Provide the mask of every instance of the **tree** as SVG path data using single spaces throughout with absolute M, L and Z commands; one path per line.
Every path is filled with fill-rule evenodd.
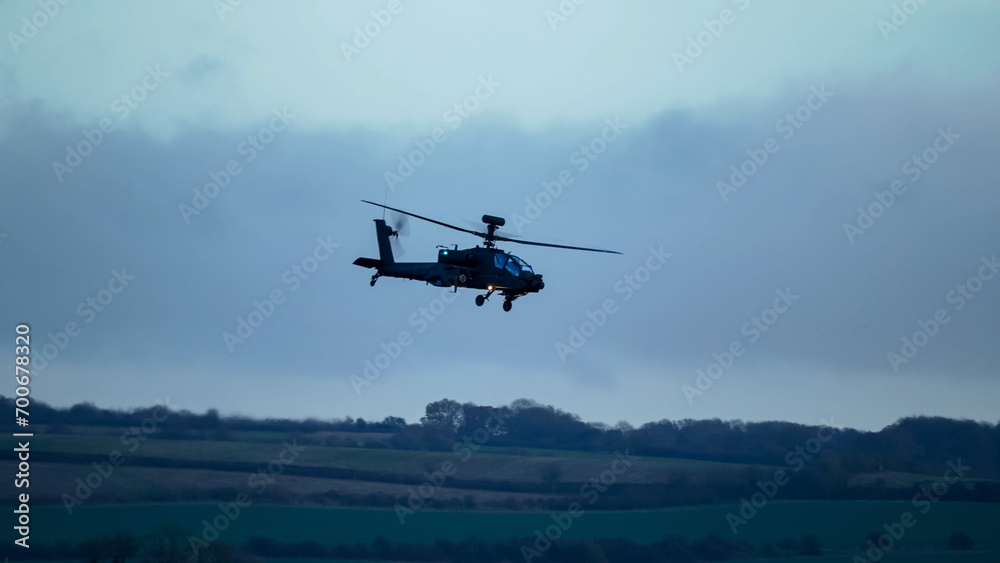
M 406 426 L 406 422 L 404 418 L 393 416 L 386 416 L 380 424 L 388 429 L 395 430 Z
M 207 410 L 203 418 L 204 423 L 207 428 L 217 428 L 220 424 L 220 416 L 218 410 L 214 408 Z
M 633 426 L 628 422 L 624 420 L 620 420 L 613 428 L 622 433 L 623 436 L 628 436 L 635 430 Z
M 535 408 L 542 407 L 542 405 L 535 401 L 531 399 L 524 398 L 520 398 L 511 402 L 510 407 L 514 412 L 521 410 L 529 408 Z
M 428 404 L 425 409 L 425 416 L 421 418 L 421 424 L 429 426 L 442 426 L 449 429 L 453 432 L 457 432 L 464 424 L 464 413 L 463 406 L 456 401 L 448 399 L 443 399 Z
M 490 406 L 479 406 L 467 401 L 462 407 L 463 424 L 458 433 L 459 437 L 472 436 L 478 432 L 481 437 L 483 430 L 490 437 L 504 436 L 507 432 L 505 421 L 510 415 L 510 410 L 506 407 L 495 408 Z

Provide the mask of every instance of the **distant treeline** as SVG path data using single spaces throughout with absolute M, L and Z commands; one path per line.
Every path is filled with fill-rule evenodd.
M 157 427 L 156 438 L 234 439 L 235 432 L 264 431 L 284 433 L 307 442 L 343 446 L 343 441 L 321 435 L 326 431 L 384 433 L 383 440 L 356 440 L 353 445 L 402 449 L 450 451 L 468 438 L 478 444 L 511 448 L 541 448 L 606 453 L 629 450 L 630 454 L 790 467 L 818 467 L 829 476 L 890 471 L 943 476 L 950 462 L 969 466 L 966 478 L 1000 478 L 1000 424 L 934 417 L 906 417 L 877 432 L 779 422 L 754 422 L 686 419 L 653 421 L 636 428 L 623 421 L 614 426 L 583 422 L 579 416 L 523 398 L 500 408 L 444 399 L 428 404 L 419 423 L 411 424 L 396 416 L 377 422 L 349 418 L 331 421 L 278 419 L 257 420 L 245 417 L 220 417 L 215 409 L 199 415 L 188 411 L 171 412 L 167 420 Z M 88 402 L 61 409 L 33 401 L 32 423 L 51 425 L 50 432 L 59 433 L 67 426 L 135 426 L 157 413 L 158 406 L 127 411 L 101 409 Z M 13 411 L 13 399 L 0 396 L 0 402 Z
M 390 416 L 379 422 L 369 422 L 361 418 L 355 419 L 348 417 L 342 420 L 321 421 L 314 419 L 299 420 L 285 419 L 256 419 L 240 416 L 221 417 L 216 409 L 210 409 L 203 414 L 198 414 L 185 410 L 170 410 L 169 423 L 162 426 L 161 432 L 261 431 L 310 433 L 324 431 L 365 432 L 393 432 L 406 425 L 405 419 Z M 64 426 L 101 426 L 118 427 L 137 426 L 147 419 L 156 415 L 156 420 L 162 419 L 162 406 L 155 406 L 126 410 L 102 409 L 89 402 L 80 403 L 68 408 L 54 408 L 44 402 L 33 400 L 31 406 L 31 420 L 32 424 Z M 14 399 L 0 395 L 0 404 L 7 408 L 14 409 Z

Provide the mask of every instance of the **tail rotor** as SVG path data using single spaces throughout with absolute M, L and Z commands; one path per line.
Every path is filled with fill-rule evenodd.
M 390 236 L 390 242 L 392 246 L 394 254 L 399 255 L 405 254 L 405 249 L 399 239 L 401 234 L 404 238 L 409 236 L 409 219 L 407 215 L 396 213 L 390 214 L 392 232 Z

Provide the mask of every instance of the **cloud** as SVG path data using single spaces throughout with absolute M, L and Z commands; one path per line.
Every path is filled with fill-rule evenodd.
M 986 283 L 962 311 L 946 300 L 950 290 L 976 273 L 982 257 L 998 254 L 996 163 L 986 157 L 1000 148 L 993 102 L 996 83 L 957 92 L 915 75 L 900 75 L 889 85 L 877 80 L 825 82 L 835 95 L 786 139 L 776 124 L 808 101 L 813 84 L 803 83 L 746 112 L 748 119 L 715 118 L 712 112 L 670 111 L 630 126 L 582 171 L 572 156 L 600 134 L 605 122 L 598 120 L 532 133 L 486 115 L 471 118 L 390 195 L 390 204 L 455 223 L 489 213 L 511 218 L 565 169 L 575 179 L 524 231 L 526 237 L 622 249 L 623 257 L 508 246 L 546 276 L 545 292 L 519 300 L 511 314 L 473 306 L 467 290 L 422 332 L 412 318 L 442 291 L 413 282 L 386 280 L 369 289 L 366 272 L 350 262 L 375 253 L 371 210 L 357 200 L 383 197 L 386 171 L 395 169 L 406 145 L 387 142 L 381 131 L 300 128 L 294 121 L 250 161 L 238 148 L 271 121 L 264 112 L 247 127 L 221 131 L 191 127 L 166 142 L 136 130 L 113 130 L 60 184 L 51 165 L 85 137 L 80 129 L 40 103 L 21 103 L 5 113 L 3 196 L 0 230 L 9 234 L 0 251 L 14 273 L 1 282 L 11 317 L 28 320 L 42 344 L 74 320 L 83 330 L 48 367 L 51 394 L 77 370 L 147 366 L 150 370 L 196 372 L 220 386 L 306 372 L 344 383 L 401 331 L 412 332 L 415 343 L 371 392 L 401 403 L 391 377 L 423 377 L 421 392 L 432 398 L 450 394 L 432 375 L 453 365 L 489 365 L 491 381 L 460 377 L 486 390 L 517 389 L 516 396 L 532 395 L 542 374 L 553 374 L 571 389 L 593 384 L 623 398 L 647 394 L 627 383 L 638 376 L 672 395 L 737 339 L 748 347 L 736 366 L 744 373 L 821 369 L 831 377 L 896 378 L 886 356 L 943 307 L 953 318 L 902 370 L 909 377 L 989 378 L 1000 356 L 995 340 L 1000 281 Z M 852 245 L 842 227 L 900 177 L 911 187 Z M 405 260 L 432 260 L 434 244 L 474 245 L 474 240 L 417 221 Z M 554 349 L 609 298 L 620 308 L 565 364 Z M 222 339 L 277 289 L 287 298 L 232 354 Z M 802 298 L 754 343 L 741 328 L 773 303 L 776 291 L 789 288 Z M 716 187 L 771 137 L 781 145 L 726 202 Z M 902 170 L 905 162 L 934 144 L 939 129 L 951 127 L 962 136 L 915 182 Z M 234 159 L 242 171 L 187 224 L 179 209 Z M 90 322 L 78 310 L 123 267 L 137 279 Z M 651 245 L 674 256 L 627 300 L 616 284 L 643 265 Z M 293 290 L 286 273 L 313 253 L 319 236 L 341 245 Z M 623 417 L 568 396 L 559 406 L 611 421 Z M 130 406 L 146 399 L 123 387 L 107 400 Z M 233 402 L 243 410 L 265 396 L 247 391 Z

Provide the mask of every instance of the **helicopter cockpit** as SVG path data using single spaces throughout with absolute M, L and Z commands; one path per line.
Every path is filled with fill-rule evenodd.
M 514 276 L 520 277 L 521 273 L 526 271 L 530 276 L 534 274 L 532 267 L 515 255 L 509 254 L 498 253 L 494 255 L 496 267 L 505 269 Z

